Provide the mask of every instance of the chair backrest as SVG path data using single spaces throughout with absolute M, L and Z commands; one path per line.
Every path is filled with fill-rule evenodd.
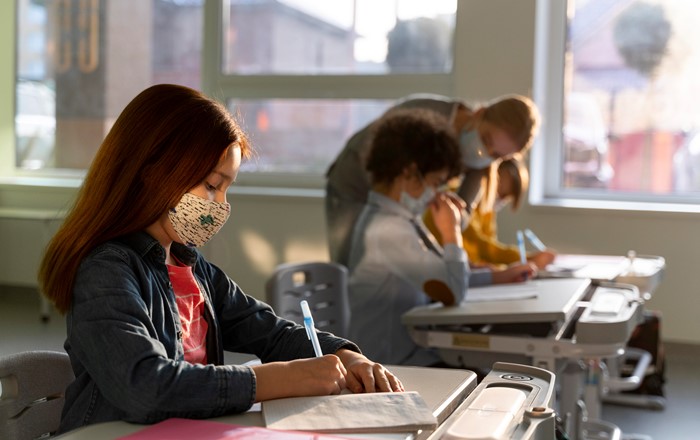
M 75 378 L 68 355 L 62 352 L 48 351 L 27 351 L 0 358 L 0 438 L 10 440 L 36 439 L 47 434 L 52 434 L 58 431 L 66 386 Z
M 266 293 L 268 302 L 279 316 L 303 325 L 303 318 L 299 301 L 305 300 L 308 302 L 317 329 L 329 332 L 341 337 L 347 337 L 350 318 L 350 311 L 347 290 L 347 270 L 343 265 L 329 262 L 307 262 L 305 263 L 290 263 L 279 265 L 266 284 Z

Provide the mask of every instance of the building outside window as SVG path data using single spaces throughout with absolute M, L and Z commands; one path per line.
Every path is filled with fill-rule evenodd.
M 457 7 L 469 9 L 469 1 L 361 0 L 17 0 L 17 75 L 15 105 L 15 167 L 18 174 L 41 176 L 84 171 L 120 111 L 133 96 L 154 83 L 171 82 L 201 89 L 226 103 L 250 134 L 258 154 L 244 165 L 241 181 L 251 176 L 289 186 L 300 176 L 311 176 L 315 186 L 348 137 L 387 109 L 397 98 L 416 92 L 452 95 L 455 81 L 453 65 L 462 54 L 455 48 L 454 36 L 458 20 Z M 535 94 L 545 116 L 545 125 L 533 152 L 533 202 L 564 200 L 650 202 L 696 204 L 700 189 L 700 88 L 696 80 L 700 72 L 699 32 L 700 4 L 686 0 L 537 0 L 538 49 Z
M 243 166 L 243 175 L 277 173 L 321 175 L 349 136 L 385 111 L 396 98 L 423 88 L 422 78 L 429 75 L 448 76 L 452 71 L 456 0 L 424 2 L 401 0 L 376 2 L 369 0 L 312 1 L 308 0 L 77 0 L 18 0 L 18 40 L 16 130 L 16 168 L 44 174 L 63 169 L 84 170 L 122 108 L 139 92 L 154 83 L 175 83 L 202 89 L 225 102 L 249 132 L 258 154 Z M 348 94 L 347 83 L 363 78 L 380 86 L 393 75 L 401 75 L 405 84 L 396 97 L 361 86 Z M 217 66 L 209 76 L 202 66 Z M 447 87 L 432 92 L 449 92 Z M 42 106 L 29 105 L 41 100 Z

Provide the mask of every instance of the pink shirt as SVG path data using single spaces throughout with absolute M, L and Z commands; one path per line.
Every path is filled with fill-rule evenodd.
M 195 279 L 190 266 L 179 266 L 167 265 L 169 275 L 175 295 L 182 328 L 182 339 L 185 360 L 194 364 L 207 364 L 206 339 L 208 325 L 204 317 L 205 302 L 201 291 Z

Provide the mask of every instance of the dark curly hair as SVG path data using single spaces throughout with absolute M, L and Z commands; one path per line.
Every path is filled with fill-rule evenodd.
M 455 132 L 445 117 L 434 111 L 423 109 L 398 109 L 387 112 L 373 127 L 370 143 L 370 150 L 365 167 L 372 177 L 372 183 L 390 183 L 403 172 L 406 167 L 415 164 L 421 176 L 434 171 L 447 170 L 450 178 L 459 174 L 461 170 L 461 162 L 458 142 Z

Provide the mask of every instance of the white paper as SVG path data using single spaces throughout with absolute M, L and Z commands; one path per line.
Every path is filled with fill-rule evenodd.
M 324 432 L 351 432 L 355 433 L 376 432 L 413 432 L 423 429 L 434 429 L 437 425 L 437 420 L 417 392 L 397 392 L 395 393 L 365 393 L 328 396 L 300 397 L 271 400 L 263 402 L 263 416 L 267 427 L 273 429 Z

